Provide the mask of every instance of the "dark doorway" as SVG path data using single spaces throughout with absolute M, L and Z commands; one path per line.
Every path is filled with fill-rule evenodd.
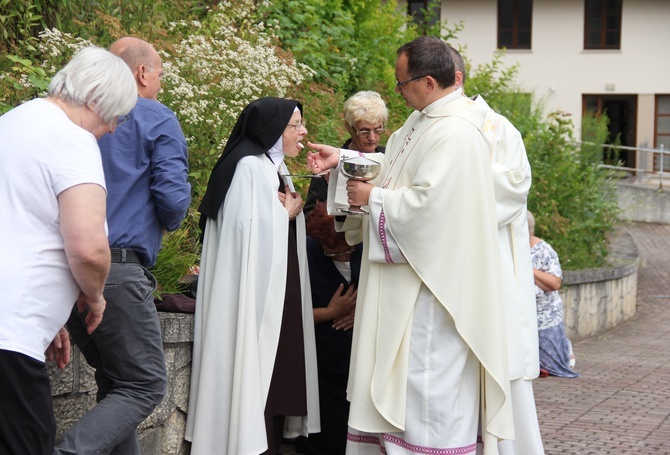
M 637 95 L 583 95 L 583 116 L 587 114 L 594 115 L 602 115 L 604 112 L 610 120 L 609 127 L 610 136 L 609 141 L 613 144 L 618 138 L 620 145 L 634 147 L 636 142 Z M 636 160 L 635 151 L 624 150 L 620 150 L 616 156 L 623 166 L 634 168 L 636 165 Z M 604 156 L 606 162 L 611 160 Z M 612 156 L 608 152 L 607 156 Z

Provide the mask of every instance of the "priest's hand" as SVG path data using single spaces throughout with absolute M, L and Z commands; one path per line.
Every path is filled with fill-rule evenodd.
M 365 206 L 369 204 L 369 197 L 374 185 L 366 182 L 350 179 L 346 182 L 346 188 L 348 200 L 348 204 L 356 206 Z
M 299 193 L 291 191 L 289 186 L 287 184 L 285 187 L 285 193 L 278 192 L 279 199 L 288 212 L 289 214 L 289 220 L 295 219 L 302 210 L 303 206 L 303 201 L 301 196 Z
M 338 165 L 340 157 L 340 152 L 338 148 L 327 145 L 308 142 L 308 146 L 316 151 L 316 153 L 308 152 L 307 155 L 307 167 L 315 174 L 321 174 L 332 168 L 336 167 Z

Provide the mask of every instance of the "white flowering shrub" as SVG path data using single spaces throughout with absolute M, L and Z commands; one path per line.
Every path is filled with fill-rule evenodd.
M 81 49 L 92 44 L 91 42 L 54 29 L 48 29 L 40 32 L 35 51 L 38 63 L 36 64 L 30 59 L 10 55 L 6 57 L 13 62 L 12 71 L 4 74 L 0 74 L 0 114 L 9 110 L 17 105 L 36 97 L 45 96 L 51 77 L 70 60 L 73 55 Z
M 274 29 L 268 29 L 257 17 L 254 1 L 244 0 L 236 3 L 222 2 L 217 10 L 209 14 L 204 24 L 197 21 L 170 23 L 170 33 L 185 36 L 169 54 L 164 53 L 164 75 L 162 79 L 163 90 L 159 98 L 174 110 L 180 120 L 189 144 L 191 159 L 191 176 L 196 181 L 194 197 L 199 198 L 205 188 L 210 171 L 224 147 L 229 134 L 243 108 L 254 99 L 267 96 L 286 97 L 290 90 L 299 85 L 312 76 L 312 71 L 304 65 L 298 64 L 292 56 L 278 47 Z
M 260 18 L 253 1 L 244 0 L 234 2 L 223 2 L 202 21 L 181 21 L 170 23 L 167 34 L 173 42 L 155 43 L 163 59 L 162 89 L 158 99 L 174 110 L 181 124 L 189 145 L 190 174 L 193 187 L 193 203 L 181 232 L 167 235 L 157 266 L 164 290 L 173 291 L 178 278 L 185 274 L 184 269 L 197 263 L 197 209 L 213 166 L 224 147 L 228 136 L 239 114 L 248 103 L 260 97 L 269 96 L 285 97 L 313 75 L 309 68 L 296 62 L 291 54 L 279 48 L 275 28 L 266 28 Z M 0 109 L 6 106 L 5 110 L 37 96 L 43 96 L 49 80 L 77 51 L 91 44 L 91 42 L 51 28 L 40 33 L 35 56 L 39 64 L 33 65 L 29 59 L 17 61 L 12 73 L 0 76 Z

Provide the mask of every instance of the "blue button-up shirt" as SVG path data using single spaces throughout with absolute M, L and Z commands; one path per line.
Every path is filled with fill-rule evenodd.
M 178 229 L 190 205 L 191 189 L 188 179 L 188 157 L 187 144 L 176 116 L 171 110 L 157 101 L 139 97 L 137 104 L 128 116 L 128 121 L 120 125 L 113 134 L 106 134 L 99 141 L 107 190 L 107 216 L 110 248 L 131 248 L 140 255 L 145 266 L 150 267 L 155 264 L 164 230 L 171 231 Z

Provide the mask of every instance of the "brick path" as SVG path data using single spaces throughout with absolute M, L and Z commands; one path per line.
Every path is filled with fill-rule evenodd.
M 640 267 L 638 273 L 638 307 L 635 317 L 606 333 L 574 344 L 577 361 L 576 369 L 583 376 L 575 379 L 545 378 L 534 381 L 534 385 L 540 426 L 547 455 L 670 454 L 670 225 L 632 224 L 621 227 L 633 236 L 640 252 Z
M 668 455 L 670 451 L 670 225 L 632 224 L 621 227 L 633 236 L 640 252 L 640 267 L 638 273 L 638 308 L 635 316 L 607 333 L 573 344 L 577 360 L 576 370 L 582 375 L 577 379 L 545 378 L 534 380 L 537 409 L 546 455 Z M 286 444 L 281 453 L 295 455 L 294 446 Z

